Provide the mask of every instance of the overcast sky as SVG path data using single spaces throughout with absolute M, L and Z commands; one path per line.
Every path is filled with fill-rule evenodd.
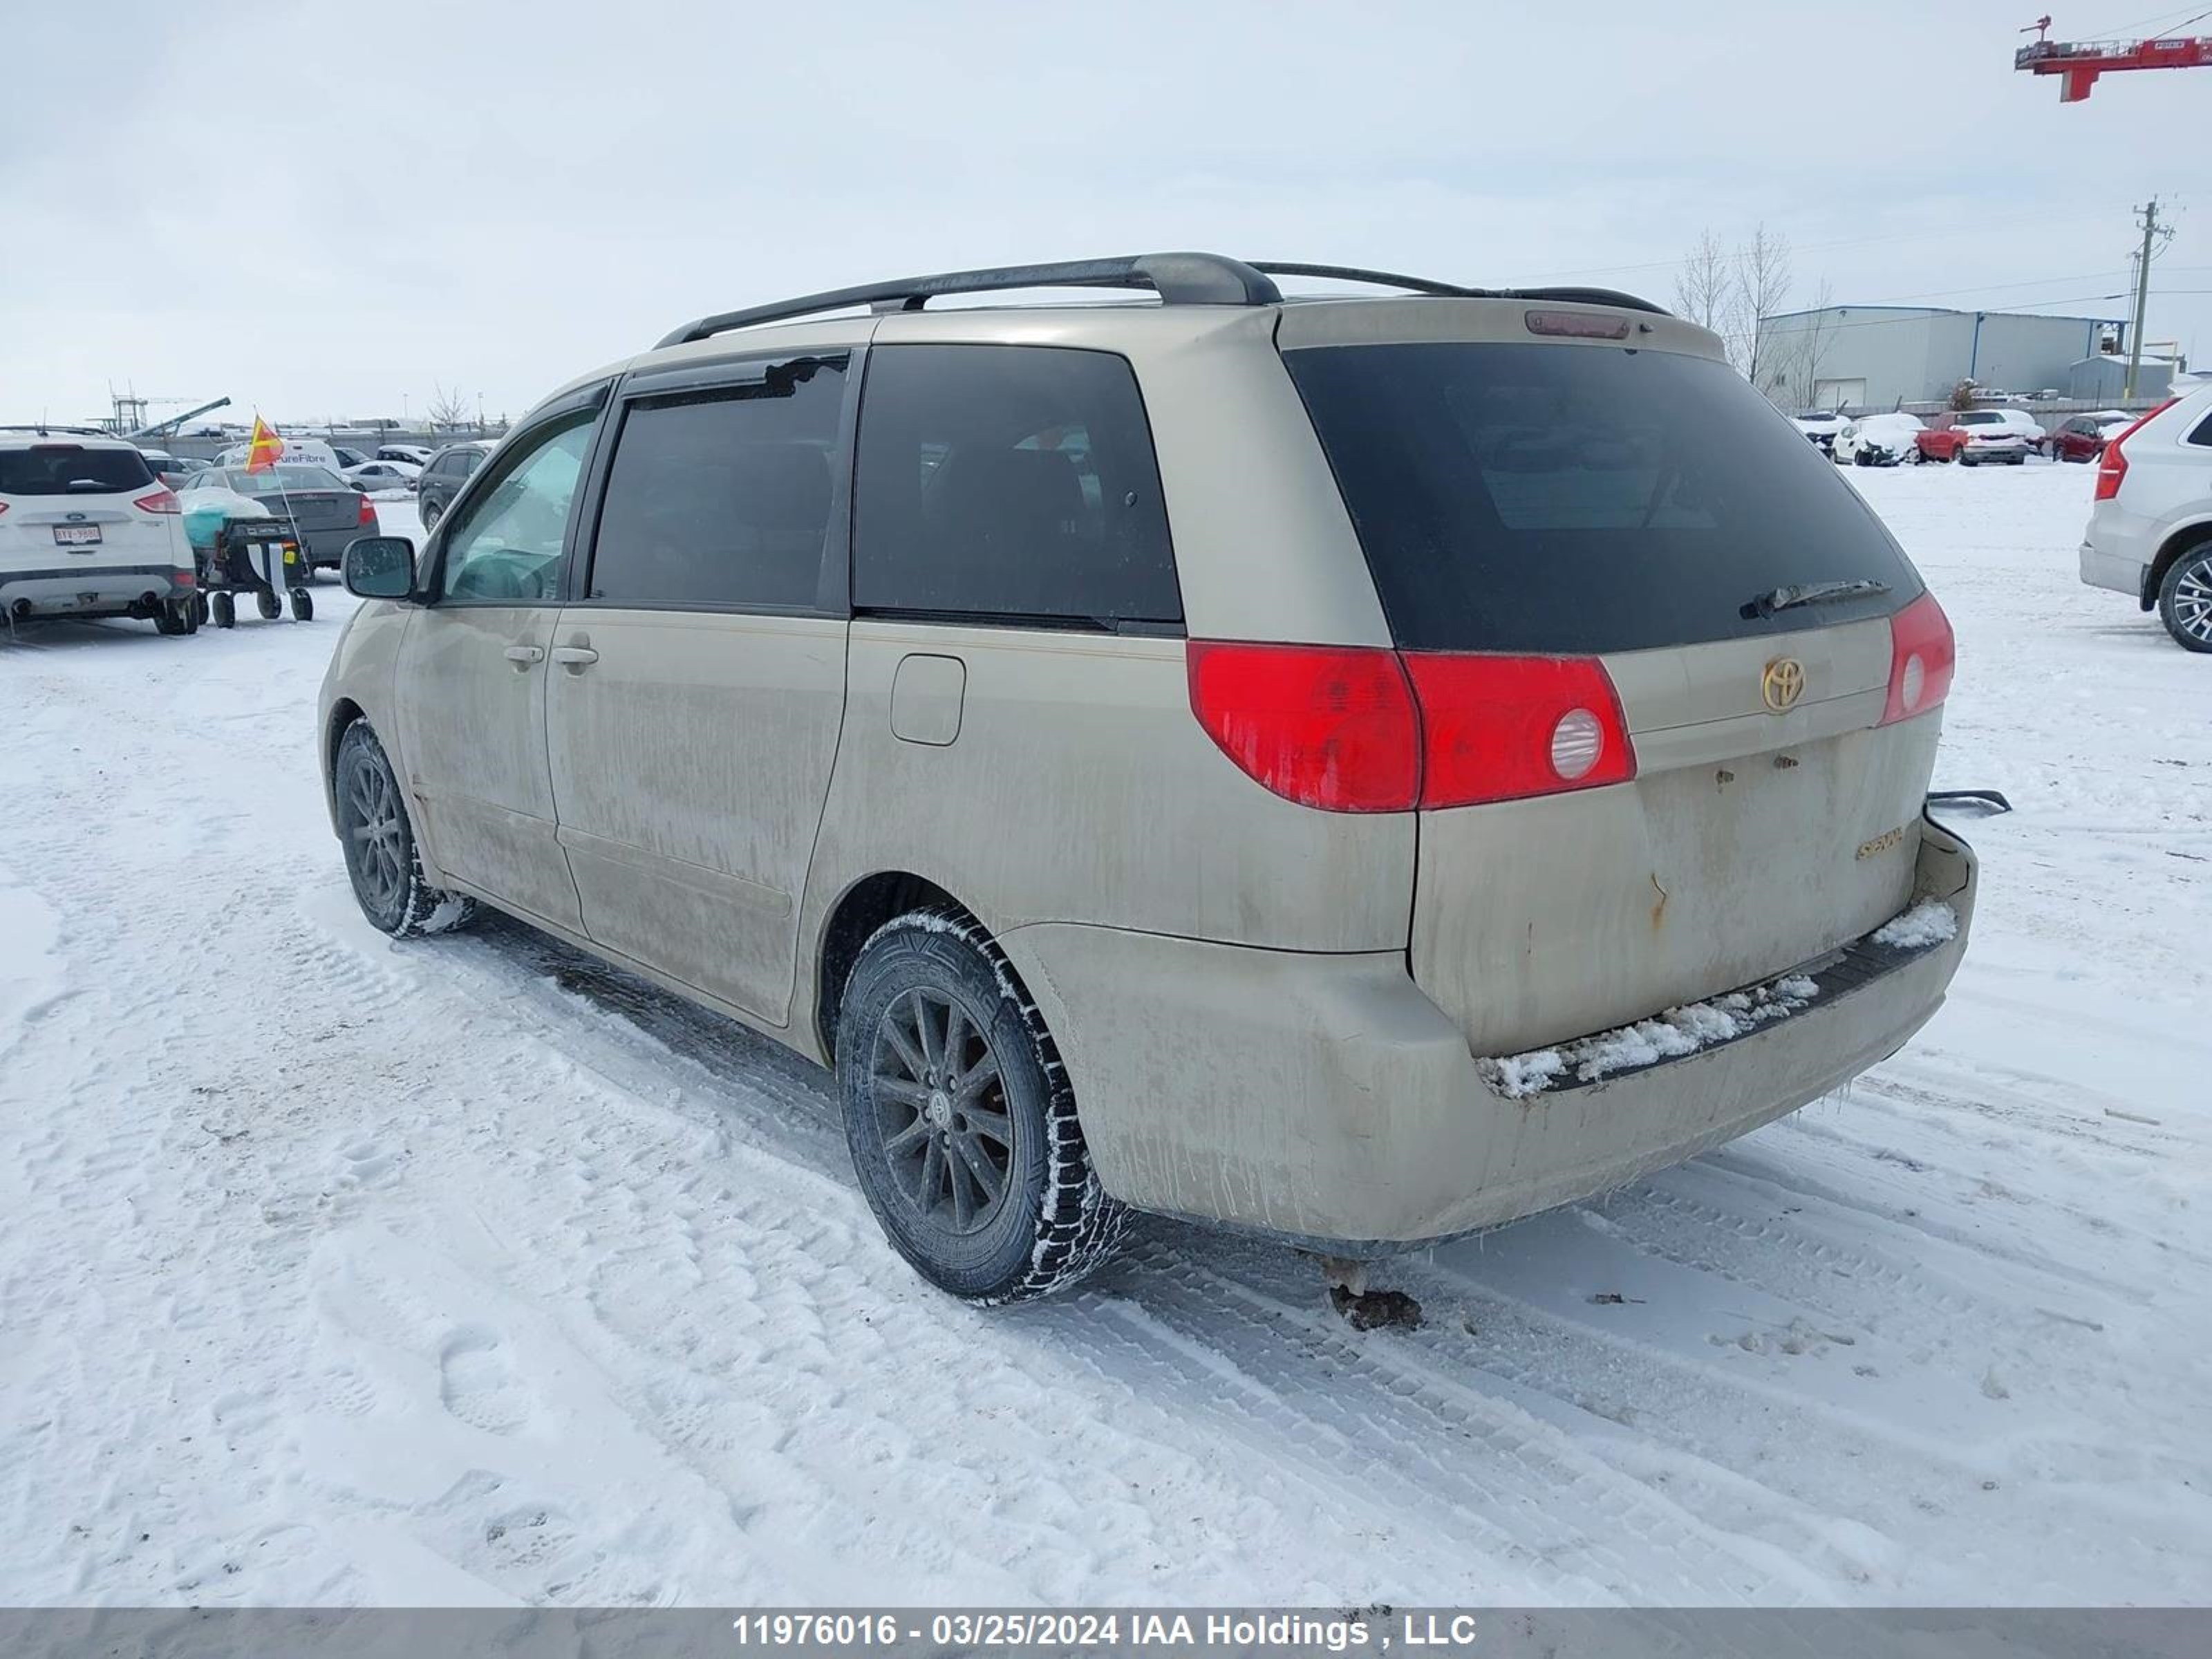
M 706 0 L 544 0 L 539 4 L 114 4 L 10 7 L 0 160 L 0 419 L 104 414 L 111 385 L 156 398 L 229 397 L 282 420 L 419 415 L 437 384 L 513 414 L 573 374 L 644 348 L 684 317 L 800 291 L 932 270 L 1179 247 L 1403 270 L 1479 283 L 1588 279 L 1672 299 L 1674 264 L 1705 226 L 1732 241 L 1763 220 L 1791 240 L 1802 298 L 1825 279 L 1839 303 L 1908 302 L 2124 315 L 2133 207 L 2157 192 L 2180 227 L 2158 265 L 2149 333 L 2212 355 L 2212 69 L 2108 76 L 2086 103 L 2060 106 L 2055 82 L 2011 70 L 2024 3 L 966 3 L 717 4 Z M 2063 10 L 2060 37 L 2153 32 L 2190 14 L 2140 0 Z

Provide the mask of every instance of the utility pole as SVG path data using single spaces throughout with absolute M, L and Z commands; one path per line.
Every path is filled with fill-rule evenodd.
M 2137 270 L 2133 319 L 2130 331 L 2128 367 L 2124 388 L 2124 400 L 2136 398 L 2145 328 L 2150 267 L 2154 248 L 2162 235 L 2171 237 L 2172 230 L 2158 223 L 2158 200 L 2154 198 L 2136 212 L 2143 228 L 2142 245 L 2136 255 Z

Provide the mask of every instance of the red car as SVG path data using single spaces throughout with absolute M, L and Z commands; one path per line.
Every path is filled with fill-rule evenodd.
M 2137 418 L 2118 410 L 2105 410 L 2070 417 L 2060 425 L 2051 437 L 2050 453 L 2059 460 L 2087 463 L 2100 459 L 2108 441 L 2124 430 Z
M 1959 453 L 1966 446 L 1967 435 L 1964 431 L 1953 427 L 1925 428 L 1915 434 L 1917 447 L 1923 459 L 1948 463 L 1955 460 Z

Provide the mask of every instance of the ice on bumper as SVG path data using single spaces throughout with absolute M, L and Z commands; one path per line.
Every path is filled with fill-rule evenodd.
M 1567 1078 L 1583 1084 L 1687 1055 L 1746 1036 L 1762 1025 L 1803 1010 L 1821 994 L 1818 980 L 1802 971 L 1796 971 L 1715 998 L 1669 1009 L 1656 1016 L 1549 1048 L 1477 1060 L 1480 1073 L 1502 1097 L 1522 1100 L 1540 1094 Z M 1896 951 L 1918 951 L 1949 942 L 1958 934 L 1959 917 L 1949 903 L 1932 899 L 1917 903 L 1868 936 L 1869 943 Z

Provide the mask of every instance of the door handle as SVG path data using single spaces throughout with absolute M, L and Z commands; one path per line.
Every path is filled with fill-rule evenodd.
M 596 650 L 586 646 L 563 646 L 555 647 L 552 653 L 553 659 L 576 673 L 599 660 L 599 654 Z
M 545 656 L 544 648 L 532 645 L 510 645 L 504 649 L 504 657 L 516 665 L 519 672 L 526 672 L 529 666 L 543 661 Z

